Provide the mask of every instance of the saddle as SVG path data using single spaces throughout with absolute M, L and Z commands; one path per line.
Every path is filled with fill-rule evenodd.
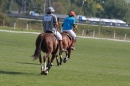
M 72 36 L 67 32 L 65 31 L 61 33 L 62 35 L 62 33 L 67 35 L 68 36 L 70 40 L 72 40 Z
M 44 33 L 51 33 L 56 40 L 58 40 L 56 36 L 57 35 L 54 35 L 52 31 L 47 31 Z
M 52 33 L 52 31 L 47 31 L 44 33 Z

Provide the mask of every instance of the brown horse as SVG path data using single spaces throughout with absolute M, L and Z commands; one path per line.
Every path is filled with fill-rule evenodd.
M 42 33 L 37 37 L 36 42 L 36 47 L 33 57 L 35 61 L 38 57 L 41 65 L 41 74 L 43 75 L 47 75 L 49 71 L 52 66 L 53 61 L 55 57 L 57 57 L 58 46 L 58 42 L 54 35 L 52 33 L 48 32 L 49 33 Z M 44 55 L 43 59 L 44 65 L 42 64 L 41 51 L 47 54 L 45 55 Z M 52 55 L 52 57 L 50 60 L 50 55 Z M 47 65 L 46 62 L 47 58 L 48 60 Z
M 62 62 L 66 63 L 66 61 L 70 59 L 71 52 L 72 50 L 71 51 L 72 38 L 67 32 L 63 32 L 61 33 L 62 37 L 63 48 L 68 51 L 65 52 L 66 55 L 64 59 L 62 59 L 62 53 L 64 53 L 60 51 L 59 54 L 60 58 L 60 62 L 58 61 L 58 57 L 56 58 L 57 64 L 58 65 L 62 65 Z

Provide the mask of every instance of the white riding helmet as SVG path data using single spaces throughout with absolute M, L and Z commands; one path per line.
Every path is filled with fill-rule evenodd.
M 48 7 L 47 10 L 47 12 L 55 12 L 55 11 L 53 7 Z

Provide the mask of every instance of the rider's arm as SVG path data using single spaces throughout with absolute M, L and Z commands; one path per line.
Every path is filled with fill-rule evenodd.
M 55 25 L 58 30 L 59 26 L 58 22 L 55 23 L 55 24 Z
M 53 22 L 56 28 L 59 29 L 59 24 L 57 18 L 57 16 L 55 15 L 53 15 Z
M 73 24 L 73 28 L 77 28 L 77 24 Z
M 73 31 L 76 33 L 77 24 L 73 24 Z

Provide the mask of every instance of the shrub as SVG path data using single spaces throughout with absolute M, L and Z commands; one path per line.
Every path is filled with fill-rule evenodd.
M 1 13 L 0 14 L 0 26 L 4 26 L 9 20 L 9 17 L 7 16 L 5 15 L 7 14 Z

